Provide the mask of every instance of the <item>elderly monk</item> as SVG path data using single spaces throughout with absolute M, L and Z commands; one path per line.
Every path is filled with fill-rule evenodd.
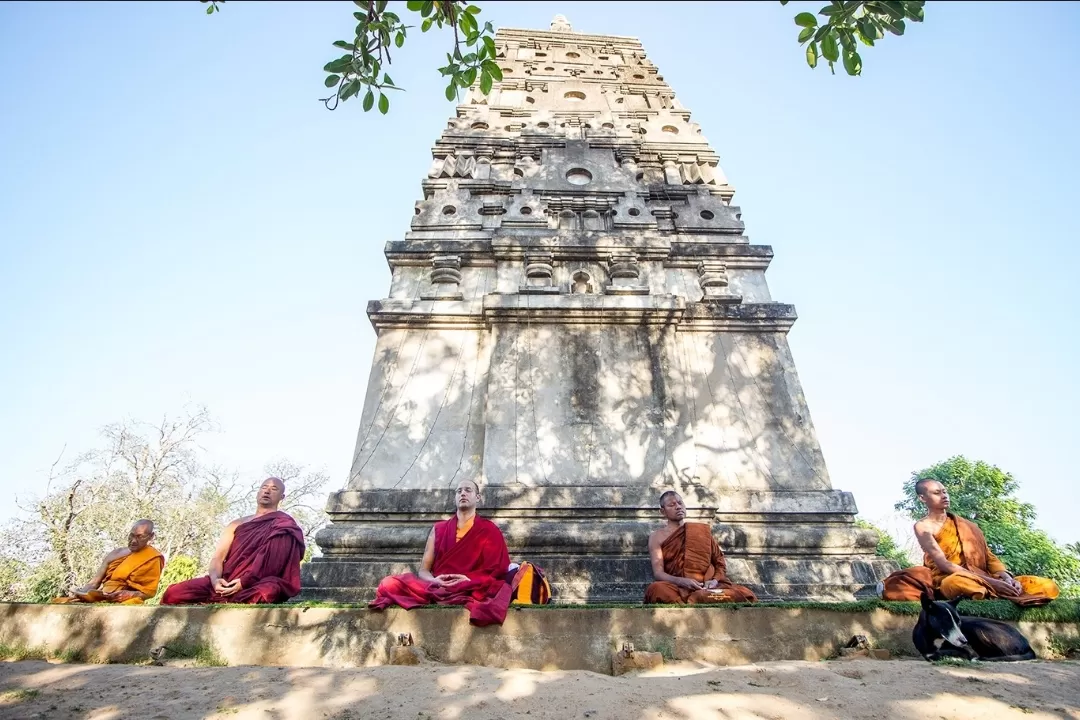
M 115 549 L 106 555 L 93 579 L 84 586 L 72 590 L 68 596 L 54 599 L 53 603 L 116 603 L 130 605 L 141 604 L 156 594 L 165 560 L 162 554 L 149 544 L 155 537 L 154 523 L 146 518 L 134 523 L 129 533 L 127 546 Z
M 660 511 L 666 522 L 665 526 L 649 534 L 648 547 L 655 581 L 646 589 L 644 602 L 651 603 L 689 604 L 733 602 L 756 602 L 757 598 L 748 588 L 731 583 L 726 576 L 726 560 L 707 524 L 685 522 L 686 510 L 682 497 L 677 493 L 669 490 L 660 496 Z
M 235 603 L 255 604 L 282 602 L 300 593 L 300 564 L 305 552 L 304 533 L 292 517 L 278 508 L 285 495 L 285 484 L 280 478 L 270 477 L 263 482 L 256 495 L 257 507 L 255 514 L 236 519 L 226 527 L 211 560 L 208 575 L 172 585 L 165 592 L 161 602 L 165 605 Z
M 881 596 L 887 600 L 919 600 L 924 590 L 932 596 L 936 593 L 946 599 L 965 598 L 980 600 L 987 598 L 1004 598 L 1022 606 L 1042 605 L 1058 597 L 1059 589 L 1053 580 L 1032 576 L 1011 576 L 1004 564 L 989 548 L 982 532 L 976 524 L 949 512 L 950 502 L 947 490 L 943 484 L 931 478 L 921 478 L 915 484 L 916 495 L 927 508 L 927 515 L 914 525 L 916 537 L 924 552 L 924 566 L 894 572 L 881 582 Z
M 457 486 L 455 493 L 457 512 L 449 518 L 436 523 L 429 534 L 419 570 L 416 574 L 408 573 L 386 577 L 379 584 L 375 598 L 368 606 L 374 610 L 382 610 L 393 605 L 408 609 L 428 604 L 451 605 L 464 605 L 470 614 L 470 624 L 481 626 L 503 623 L 511 600 L 512 590 L 505 580 L 509 565 L 509 554 L 503 534 L 494 523 L 477 515 L 476 508 L 483 500 L 478 486 L 473 480 L 462 480 Z

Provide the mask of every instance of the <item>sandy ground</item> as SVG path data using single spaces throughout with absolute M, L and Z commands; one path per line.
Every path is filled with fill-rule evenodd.
M 989 720 L 1066 718 L 1080 720 L 1080 662 L 1032 662 L 997 665 L 936 666 L 920 660 L 883 661 L 854 659 L 823 662 L 782 662 L 723 668 L 681 664 L 650 672 L 616 678 L 583 671 L 549 672 L 435 665 L 346 669 L 249 667 L 203 668 L 62 664 L 31 661 L 0 663 L 0 718 L 114 720 L 260 719 L 413 720 L 503 719 L 682 720 L 711 719 L 738 720 L 870 719 Z

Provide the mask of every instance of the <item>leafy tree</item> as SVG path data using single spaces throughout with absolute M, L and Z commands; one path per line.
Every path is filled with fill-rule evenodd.
M 252 513 L 253 494 L 262 477 L 252 484 L 241 483 L 236 472 L 213 466 L 204 458 L 198 441 L 216 427 L 204 407 L 177 418 L 166 417 L 157 425 L 124 420 L 103 429 L 103 447 L 84 453 L 59 470 L 56 460 L 42 496 L 19 504 L 24 514 L 11 520 L 0 531 L 0 599 L 45 601 L 90 578 L 107 551 L 126 544 L 130 527 L 136 519 L 149 518 L 155 522 L 157 536 L 153 544 L 167 557 L 166 578 L 187 579 L 204 571 L 224 525 L 235 517 Z M 314 510 L 328 477 L 283 459 L 267 465 L 267 470 L 286 479 L 287 497 L 281 508 L 292 513 L 309 538 L 325 521 L 325 515 Z
M 895 504 L 896 510 L 905 512 L 914 519 L 922 518 L 926 510 L 916 496 L 914 486 L 918 479 L 928 477 L 940 481 L 949 492 L 951 512 L 974 521 L 983 532 L 990 547 L 1014 575 L 1033 574 L 1055 579 L 1066 595 L 1080 595 L 1080 542 L 1065 546 L 1059 545 L 1045 532 L 1033 526 L 1036 515 L 1034 506 L 1017 498 L 1018 482 L 1011 474 L 982 461 L 973 462 L 960 455 L 913 474 L 904 484 L 904 499 Z
M 912 563 L 909 553 L 898 545 L 889 533 L 874 525 L 868 521 L 857 518 L 854 524 L 858 527 L 875 531 L 879 537 L 875 550 L 875 555 L 895 561 L 902 568 L 912 567 Z
M 356 23 L 352 39 L 333 41 L 333 46 L 347 52 L 324 65 L 326 87 L 335 90 L 332 95 L 320 99 L 330 111 L 352 97 L 363 97 L 362 106 L 366 113 L 377 106 L 382 115 L 389 111 L 390 102 L 387 90 L 404 90 L 385 72 L 392 62 L 391 52 L 403 48 L 412 25 L 406 24 L 398 14 L 389 10 L 387 0 L 353 0 L 360 9 L 352 13 Z M 793 18 L 800 29 L 797 42 L 806 46 L 805 55 L 808 65 L 814 69 L 822 56 L 835 75 L 834 64 L 840 60 L 848 75 L 861 75 L 862 59 L 858 52 L 858 43 L 871 47 L 887 34 L 904 35 L 906 21 L 923 22 L 925 0 L 871 1 L 832 0 L 815 14 L 801 11 Z M 459 101 L 460 91 L 477 83 L 482 94 L 489 95 L 495 81 L 502 81 L 492 25 L 488 21 L 481 27 L 476 19 L 482 9 L 464 0 L 407 0 L 405 11 L 419 15 L 421 33 L 426 33 L 434 27 L 453 30 L 453 47 L 439 73 L 449 81 L 444 93 L 448 101 Z M 225 0 L 202 0 L 209 15 L 219 12 Z M 779 0 L 784 6 L 790 0 Z

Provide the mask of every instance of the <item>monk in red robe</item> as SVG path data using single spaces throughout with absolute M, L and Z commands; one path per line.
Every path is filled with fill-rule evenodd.
M 650 534 L 648 546 L 655 581 L 646 588 L 645 603 L 689 604 L 735 602 L 756 602 L 757 598 L 749 588 L 730 582 L 726 576 L 726 560 L 707 524 L 686 522 L 685 505 L 680 495 L 672 490 L 661 494 L 660 503 L 661 514 L 666 520 L 666 525 Z
M 272 477 L 265 480 L 257 492 L 257 509 L 255 514 L 235 520 L 227 526 L 212 557 L 208 575 L 172 585 L 164 592 L 162 605 L 237 603 L 255 604 L 282 602 L 300 593 L 300 564 L 305 552 L 304 533 L 292 517 L 278 508 L 285 495 L 284 481 Z
M 84 586 L 71 590 L 68 596 L 55 598 L 52 603 L 115 603 L 129 605 L 142 604 L 157 593 L 161 574 L 165 561 L 163 555 L 149 543 L 155 538 L 154 523 L 150 520 L 144 519 L 136 522 L 130 530 L 127 545 L 113 550 L 105 556 L 94 577 Z
M 478 486 L 473 480 L 462 480 L 456 488 L 456 514 L 446 520 L 436 523 L 429 535 L 418 572 L 385 577 L 379 584 L 375 599 L 368 605 L 371 610 L 381 610 L 394 605 L 407 609 L 429 604 L 450 605 L 464 605 L 469 612 L 471 624 L 481 626 L 503 623 L 511 600 L 512 590 L 505 580 L 509 565 L 509 554 L 503 534 L 494 523 L 476 514 L 476 508 L 482 499 Z
M 1059 588 L 1053 580 L 1034 576 L 1012 576 L 1003 562 L 991 551 L 981 530 L 975 523 L 949 512 L 950 502 L 947 490 L 942 483 L 929 477 L 917 480 L 915 488 L 917 496 L 927 508 L 927 515 L 914 525 L 916 537 L 924 553 L 924 566 L 905 569 L 892 573 L 880 583 L 880 594 L 884 600 L 919 600 L 923 593 L 948 599 L 967 598 L 978 600 L 989 598 L 1004 598 L 1024 607 L 1046 604 L 1058 596 Z

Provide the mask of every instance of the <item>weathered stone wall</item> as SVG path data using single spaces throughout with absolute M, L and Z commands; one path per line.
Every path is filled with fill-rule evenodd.
M 580 669 L 611 673 L 611 655 L 629 641 L 638 650 L 662 652 L 667 659 L 704 661 L 726 666 L 778 660 L 819 660 L 834 656 L 854 635 L 865 635 L 872 644 L 898 653 L 916 655 L 909 635 L 916 619 L 879 610 L 856 613 L 783 608 L 537 609 L 512 609 L 502 627 L 477 628 L 469 624 L 466 611 L 450 608 L 372 613 L 365 610 L 316 608 L 96 607 L 0 604 L 0 645 L 79 653 L 83 658 L 107 662 L 147 661 L 151 649 L 163 646 L 211 648 L 230 665 L 358 667 L 388 664 L 399 634 L 409 634 L 431 660 L 446 663 L 545 670 Z M 1051 657 L 1050 638 L 1077 638 L 1077 624 L 1019 623 L 1039 657 Z

